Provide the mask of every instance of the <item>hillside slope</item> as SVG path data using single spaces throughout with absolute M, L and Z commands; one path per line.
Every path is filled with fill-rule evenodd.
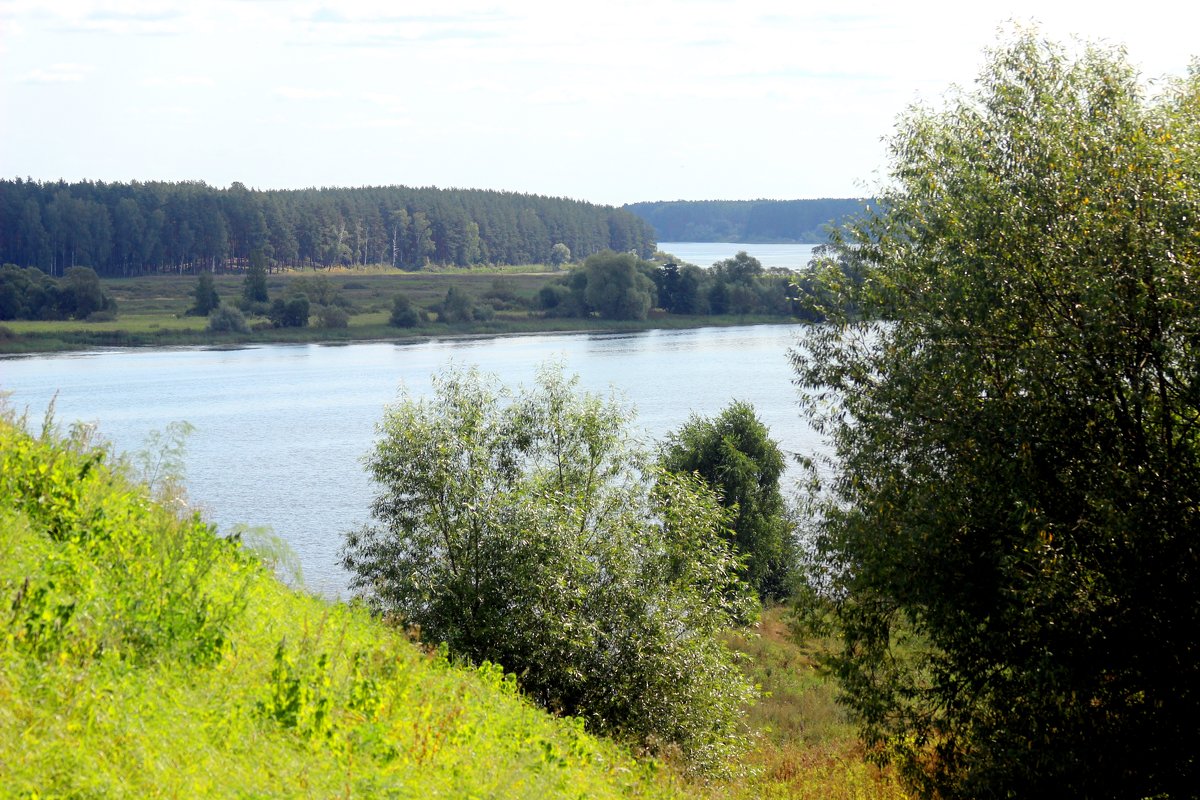
M 635 760 L 617 745 L 589 736 L 573 720 L 550 717 L 519 696 L 512 677 L 489 665 L 469 670 L 411 644 L 403 634 L 351 606 L 323 602 L 286 588 L 258 559 L 194 515 L 181 517 L 132 480 L 110 453 L 90 442 L 86 432 L 30 434 L 22 422 L 0 418 L 0 592 L 6 612 L 0 625 L 0 768 L 6 797 L 667 797 L 677 789 L 665 772 Z

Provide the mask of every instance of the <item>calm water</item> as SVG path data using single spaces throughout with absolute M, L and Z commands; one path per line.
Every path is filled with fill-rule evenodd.
M 225 351 L 194 349 L 120 351 L 0 360 L 0 390 L 11 392 L 10 404 L 38 419 L 57 391 L 57 418 L 62 424 L 77 420 L 97 423 L 101 433 L 122 450 L 139 450 L 147 433 L 184 419 L 197 428 L 187 446 L 188 494 L 224 530 L 234 523 L 268 524 L 298 552 L 308 588 L 330 595 L 342 593 L 347 582 L 336 561 L 343 533 L 367 520 L 372 490 L 359 461 L 373 444 L 374 426 L 402 382 L 415 394 L 428 393 L 431 373 L 450 362 L 477 364 L 510 385 L 531 382 L 537 365 L 559 357 L 590 391 L 618 390 L 637 408 L 636 426 L 652 439 L 678 427 L 691 413 L 713 415 L 734 399 L 750 400 L 785 451 L 809 453 L 816 445 L 815 437 L 798 418 L 787 353 L 803 326 L 757 326 L 599 335 L 545 335 L 468 340 L 452 339 L 407 344 L 375 343 L 340 346 L 280 345 Z
M 713 263 L 733 257 L 739 251 L 743 250 L 761 262 L 765 268 L 782 267 L 794 269 L 806 267 L 812 256 L 813 249 L 819 245 L 807 244 L 716 243 L 678 242 L 659 242 L 658 248 L 679 258 L 686 262 L 705 267 L 710 267 Z

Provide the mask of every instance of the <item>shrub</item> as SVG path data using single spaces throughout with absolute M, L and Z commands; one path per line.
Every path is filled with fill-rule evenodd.
M 238 309 L 222 305 L 211 311 L 208 316 L 208 329 L 212 332 L 233 332 L 242 333 L 247 332 L 248 328 L 244 315 Z
M 347 328 L 349 321 L 349 314 L 341 307 L 335 305 L 333 306 L 323 306 L 319 307 L 317 314 L 320 326 L 326 328 Z
M 394 299 L 388 325 L 395 327 L 414 327 L 422 323 L 422 316 L 420 310 L 412 304 L 411 300 L 405 294 L 398 294 Z
M 615 733 L 654 748 L 678 748 L 694 767 L 715 767 L 744 743 L 739 735 L 742 710 L 752 693 L 717 634 L 753 610 L 751 594 L 736 576 L 738 562 L 721 536 L 727 516 L 714 494 L 696 478 L 656 471 L 648 454 L 632 444 L 626 425 L 630 414 L 621 404 L 577 392 L 577 381 L 552 368 L 542 368 L 536 388 L 522 391 L 509 405 L 478 371 L 450 369 L 435 376 L 432 401 L 405 396 L 387 412 L 368 466 L 379 489 L 372 511 L 377 524 L 349 533 L 342 555 L 353 587 L 373 609 L 420 626 L 423 635 L 476 662 L 490 660 L 519 675 L 523 690 L 547 708 L 582 717 L 593 730 Z

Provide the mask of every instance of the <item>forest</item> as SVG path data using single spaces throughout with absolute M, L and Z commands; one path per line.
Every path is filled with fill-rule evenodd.
M 549 262 L 558 243 L 579 259 L 606 249 L 649 256 L 656 250 L 652 227 L 627 210 L 573 200 L 498 191 L 404 187 L 324 188 L 270 191 L 251 189 L 237 182 L 222 190 L 197 181 L 108 183 L 87 181 L 72 183 L 0 179 L 0 263 L 37 267 L 51 276 L 62 276 L 70 267 L 87 266 L 103 277 L 125 277 L 150 273 L 212 271 L 244 267 L 257 250 L 264 254 L 270 267 L 324 267 L 381 264 L 417 270 L 427 265 L 524 264 Z
M 801 199 L 797 200 L 701 201 L 669 201 L 632 203 L 622 207 L 652 225 L 660 241 L 730 242 L 819 243 L 827 240 L 830 228 L 839 226 L 863 210 L 864 201 L 860 199 Z

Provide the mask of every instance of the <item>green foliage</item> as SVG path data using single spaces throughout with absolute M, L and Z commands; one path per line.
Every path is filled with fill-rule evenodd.
M 747 582 L 764 599 L 782 600 L 788 598 L 795 554 L 791 528 L 779 483 L 785 468 L 784 456 L 749 403 L 734 402 L 713 419 L 694 416 L 677 431 L 668 435 L 662 447 L 660 462 L 664 469 L 677 474 L 698 474 L 720 495 L 721 503 L 732 512 L 731 543 L 745 558 L 743 573 Z
M 269 302 L 257 272 L 271 267 L 363 267 L 383 264 L 416 271 L 433 265 L 467 267 L 479 264 L 530 265 L 559 257 L 551 247 L 556 241 L 578 257 L 610 249 L 648 255 L 655 250 L 652 227 L 628 211 L 567 199 L 491 191 L 393 186 L 266 191 L 251 190 L 236 181 L 224 190 L 193 181 L 168 183 L 45 182 L 0 179 L 0 261 L 60 274 L 64 267 L 87 264 L 105 277 L 249 268 L 242 298 L 247 303 Z
M 421 311 L 415 306 L 407 295 L 402 293 L 395 296 L 388 323 L 393 327 L 404 327 L 409 328 L 418 326 L 423 321 Z
M 49 427 L 38 437 L 6 418 L 0 420 L 0 568 L 0 750 L 5 796 L 138 798 L 152 796 L 195 797 L 665 797 L 677 795 L 669 779 L 614 745 L 586 734 L 577 720 L 553 719 L 517 694 L 514 676 L 486 662 L 476 669 L 453 666 L 442 652 L 422 653 L 398 631 L 370 618 L 362 609 L 324 602 L 281 586 L 232 539 L 221 539 L 201 520 L 177 517 L 87 440 L 84 428 L 62 439 Z M 167 454 L 137 459 L 152 476 L 174 473 L 182 427 L 161 435 Z
M 419 626 L 423 636 L 475 661 L 492 661 L 519 675 L 522 689 L 547 708 L 581 716 L 593 730 L 617 733 L 656 749 L 677 747 L 694 767 L 716 768 L 740 748 L 740 710 L 751 694 L 716 634 L 750 612 L 749 597 L 736 575 L 738 564 L 720 535 L 727 515 L 711 492 L 697 479 L 658 472 L 628 438 L 626 408 L 577 391 L 577 381 L 548 366 L 540 371 L 537 387 L 521 391 L 511 402 L 476 370 L 450 369 L 435 376 L 433 400 L 404 397 L 386 413 L 368 467 L 380 490 L 372 510 L 378 524 L 350 533 L 342 554 L 354 587 L 374 610 Z
M 97 274 L 91 267 L 69 267 L 59 285 L 59 308 L 64 315 L 79 319 L 87 319 L 97 312 L 108 311 L 116 312 L 116 305 L 112 298 L 104 293 Z
M 194 295 L 194 304 L 187 312 L 187 314 L 197 316 L 207 316 L 222 304 L 215 288 L 212 273 L 207 271 L 202 271 L 198 274 Z
M 653 269 L 652 265 L 639 259 L 635 254 L 606 251 L 588 257 L 584 264 L 583 271 L 586 277 L 585 299 L 588 305 L 606 319 L 644 319 L 649 309 L 654 306 L 656 289 L 652 280 L 645 273 Z
M 0 269 L 0 319 L 8 320 L 19 319 L 47 319 L 59 317 L 57 282 L 35 267 L 23 268 L 13 264 L 4 264 Z
M 207 576 L 224 558 L 229 544 L 215 538 L 208 525 L 195 516 L 179 520 L 149 499 L 146 492 L 106 466 L 107 452 L 90 446 L 87 429 L 75 428 L 70 439 L 55 443 L 49 430 L 40 441 L 5 421 L 0 423 L 0 507 L 21 515 L 45 536 L 20 543 L 24 574 L 7 574 L 0 583 L 3 593 L 12 598 L 9 634 L 14 647 L 40 660 L 76 664 L 111 658 L 140 662 L 170 654 L 205 663 L 219 658 L 228 640 L 229 622 L 241 609 L 240 591 L 229 595 L 209 588 Z M 157 534 L 150 539 L 142 532 L 151 526 Z
M 346 310 L 338 306 L 331 306 L 327 305 L 318 307 L 317 314 L 318 321 L 321 327 L 329 329 L 344 329 L 348 327 L 349 321 L 349 315 Z
M 236 308 L 222 305 L 210 312 L 208 322 L 208 330 L 212 332 L 229 332 L 244 333 L 248 331 L 248 325 L 242 312 Z
M 70 267 L 61 280 L 56 281 L 35 267 L 22 268 L 12 264 L 4 264 L 0 269 L 0 319 L 97 319 L 106 313 L 115 319 L 117 305 L 114 299 L 105 293 L 94 270 L 86 267 Z
M 278 297 L 272 304 L 268 312 L 268 317 L 275 327 L 307 327 L 310 314 L 310 302 L 305 294 L 291 296 L 285 300 Z
M 451 286 L 447 291 L 446 295 L 438 310 L 438 320 L 447 323 L 469 322 L 475 318 L 476 307 L 473 298 L 464 291 L 455 286 Z
M 850 707 L 875 753 L 894 760 L 922 791 L 942 797 L 1083 796 L 1193 796 L 1200 779 L 1193 739 L 1200 710 L 1198 505 L 1200 494 L 1200 389 L 1197 384 L 1200 233 L 1200 75 L 1171 85 L 1155 101 L 1144 98 L 1136 74 L 1120 53 L 1091 47 L 1077 57 L 1023 33 L 992 53 L 974 90 L 952 97 L 945 110 L 912 109 L 892 142 L 892 186 L 872 216 L 856 225 L 841 250 L 863 269 L 863 282 L 842 281 L 830 314 L 854 307 L 887 323 L 841 321 L 811 334 L 796 357 L 799 383 L 807 390 L 809 416 L 836 446 L 837 468 L 828 476 L 818 539 L 826 560 L 826 594 L 845 638 L 844 651 L 833 661 Z
M 572 258 L 570 248 L 562 242 L 558 242 L 552 247 L 549 259 L 549 263 L 553 266 L 560 267 L 571 262 Z
M 350 304 L 329 278 L 323 274 L 297 276 L 288 283 L 287 294 L 292 297 L 303 295 L 307 297 L 311 303 L 322 306 L 336 306 L 344 308 L 349 308 Z
M 247 304 L 268 303 L 270 299 L 268 294 L 267 277 L 267 264 L 266 257 L 262 249 L 257 249 L 252 252 L 249 265 L 242 287 L 242 301 Z

